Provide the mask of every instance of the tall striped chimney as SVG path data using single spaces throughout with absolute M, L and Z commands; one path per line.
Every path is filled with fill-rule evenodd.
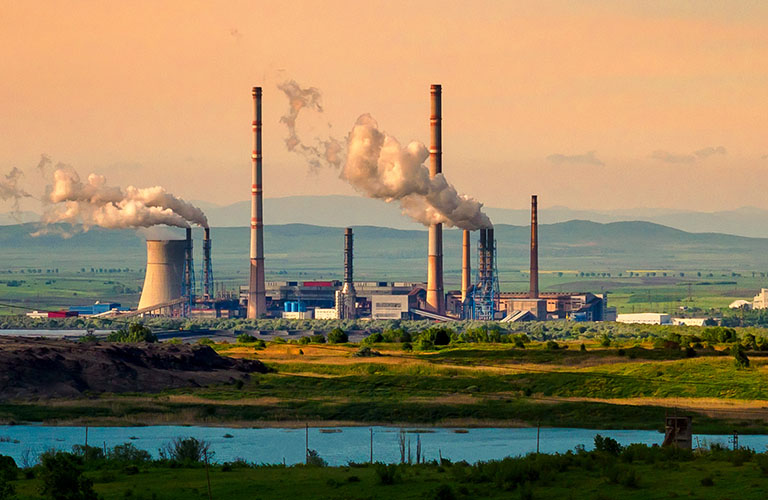
M 463 230 L 462 249 L 462 269 L 461 292 L 461 299 L 464 303 L 468 297 L 468 291 L 471 284 L 471 274 L 470 251 L 470 230 Z
M 442 224 L 432 224 L 429 228 L 428 257 L 427 284 L 427 308 L 439 314 L 445 314 L 445 301 L 443 279 Z M 434 178 L 437 174 L 442 173 L 441 107 L 441 85 L 433 84 L 430 89 L 431 95 L 431 105 L 430 128 L 431 133 L 430 156 L 430 178 Z
M 194 286 L 194 275 L 193 252 L 192 229 L 189 227 L 186 228 L 185 243 L 185 259 L 184 282 L 184 294 L 188 299 L 190 307 L 194 302 L 194 297 L 195 293 Z
M 250 273 L 247 314 L 248 319 L 257 319 L 266 313 L 264 262 L 263 245 L 262 156 L 262 87 L 254 87 L 252 91 L 254 106 L 254 119 L 252 123 L 253 134 L 252 167 L 250 241 Z
M 538 253 L 538 233 L 537 210 L 537 196 L 532 194 L 531 201 L 531 231 L 530 254 L 530 284 L 529 297 L 535 299 L 539 298 L 539 276 Z

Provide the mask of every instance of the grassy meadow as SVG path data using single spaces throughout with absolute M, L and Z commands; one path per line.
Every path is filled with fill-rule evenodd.
M 645 429 L 662 429 L 665 414 L 674 410 L 694 415 L 696 433 L 765 433 L 768 429 L 768 358 L 764 351 L 749 351 L 750 367 L 738 369 L 723 344 L 697 349 L 663 348 L 638 340 L 605 347 L 597 340 L 562 342 L 528 342 L 523 349 L 512 344 L 459 344 L 432 351 L 403 351 L 404 344 L 369 344 L 375 356 L 358 358 L 359 344 L 327 344 L 269 343 L 264 349 L 257 344 L 224 343 L 212 345 L 222 355 L 262 360 L 272 372 L 223 385 L 172 390 L 156 394 L 90 394 L 80 399 L 41 401 L 6 401 L 0 405 L 0 419 L 7 421 L 34 421 L 97 425 L 162 423 L 239 425 L 243 426 L 361 424 L 408 424 L 452 426 L 532 426 Z

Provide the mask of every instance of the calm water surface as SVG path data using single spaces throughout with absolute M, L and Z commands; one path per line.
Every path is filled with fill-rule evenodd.
M 281 463 L 292 464 L 304 462 L 306 429 L 266 428 L 259 429 L 187 426 L 150 426 L 146 427 L 92 427 L 88 429 L 88 445 L 111 447 L 128 441 L 157 457 L 159 447 L 177 437 L 195 437 L 210 442 L 217 462 L 231 461 L 240 458 L 257 463 Z M 420 436 L 423 453 L 427 460 L 436 459 L 440 456 L 456 461 L 463 460 L 474 462 L 520 455 L 536 451 L 537 430 L 533 428 L 496 428 L 458 429 L 434 428 L 423 430 L 405 428 L 415 458 L 417 435 Z M 21 464 L 25 455 L 34 459 L 40 452 L 51 448 L 69 450 L 76 444 L 84 444 L 86 430 L 82 427 L 51 427 L 39 425 L 17 425 L 13 426 L 0 426 L 0 454 L 11 456 Z M 349 462 L 366 462 L 370 456 L 370 427 L 339 427 L 335 428 L 312 428 L 308 430 L 309 448 L 316 450 L 330 465 L 343 465 Z M 542 428 L 540 432 L 540 451 L 544 453 L 565 452 L 581 445 L 591 450 L 594 437 L 598 433 L 615 439 L 624 445 L 632 443 L 660 444 L 664 436 L 656 431 L 579 429 L 567 428 Z M 373 427 L 373 445 L 374 461 L 397 462 L 400 457 L 398 439 L 400 428 Z M 744 435 L 739 437 L 739 444 L 763 452 L 768 446 L 768 435 Z M 698 435 L 700 444 L 716 442 L 728 444 L 730 436 Z

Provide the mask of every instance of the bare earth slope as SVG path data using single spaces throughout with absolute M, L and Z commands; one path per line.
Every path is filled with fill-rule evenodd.
M 230 383 L 237 379 L 247 378 L 250 373 L 264 373 L 269 370 L 259 361 L 223 357 L 207 346 L 156 344 L 84 343 L 61 340 L 0 337 L 0 401 L 15 399 L 71 397 L 88 392 L 154 392 L 172 388 L 201 386 L 218 383 Z

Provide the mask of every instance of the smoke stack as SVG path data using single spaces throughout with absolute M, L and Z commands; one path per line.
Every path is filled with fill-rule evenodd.
M 181 298 L 185 277 L 185 264 L 187 245 L 186 240 L 147 240 L 147 262 L 144 282 L 138 308 L 141 309 L 166 303 Z
M 346 228 L 344 238 L 344 284 L 341 292 L 343 297 L 342 308 L 342 318 L 347 319 L 354 319 L 356 316 L 356 292 L 353 281 L 353 233 L 352 228 Z
M 537 196 L 532 194 L 531 203 L 531 231 L 530 254 L 530 283 L 529 298 L 539 298 L 539 277 L 538 254 L 538 233 L 537 210 Z
M 186 228 L 185 251 L 184 292 L 189 301 L 189 304 L 192 305 L 194 301 L 194 278 L 193 255 L 192 228 Z
M 210 228 L 204 228 L 203 253 L 203 298 L 209 301 L 212 297 L 212 285 L 213 281 L 211 259 L 211 247 Z
M 470 251 L 470 230 L 463 230 L 462 251 L 462 270 L 461 293 L 461 298 L 462 302 L 466 301 L 468 297 L 468 291 L 471 284 L 471 274 Z
M 427 295 L 426 299 L 428 308 L 439 314 L 445 314 L 445 302 L 443 279 L 442 224 L 432 224 L 429 228 L 427 287 Z M 431 95 L 431 113 L 430 120 L 431 142 L 429 151 L 430 155 L 430 178 L 434 178 L 437 174 L 442 173 L 441 106 L 441 85 L 433 84 L 430 89 Z
M 252 91 L 254 106 L 254 119 L 252 123 L 253 134 L 251 204 L 250 276 L 249 285 L 247 317 L 251 319 L 257 319 L 266 313 L 264 260 L 263 247 L 262 155 L 262 91 L 261 87 L 254 87 Z

